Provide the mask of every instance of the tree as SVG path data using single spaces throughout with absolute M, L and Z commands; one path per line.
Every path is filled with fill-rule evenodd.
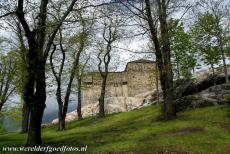
M 61 59 L 61 64 L 58 71 L 55 70 L 55 66 L 53 62 L 54 54 L 56 50 L 56 46 L 54 43 L 54 48 L 52 52 L 51 51 L 50 61 L 52 72 L 54 76 L 57 83 L 56 96 L 57 101 L 59 110 L 58 114 L 59 122 L 59 126 L 58 130 L 63 131 L 61 130 L 65 130 L 65 120 L 71 93 L 74 80 L 77 74 L 77 76 L 78 86 L 81 86 L 81 70 L 79 73 L 80 65 L 80 59 L 82 54 L 88 45 L 89 41 L 89 35 L 91 31 L 91 29 L 93 25 L 93 20 L 87 22 L 85 18 L 84 20 L 84 16 L 83 12 L 79 11 L 78 10 L 77 15 L 73 15 L 72 18 L 78 22 L 74 22 L 71 24 L 79 28 L 77 30 L 76 28 L 76 33 L 72 34 L 69 39 L 68 37 L 64 38 L 69 41 L 65 43 L 64 43 L 63 39 L 64 39 L 62 35 L 66 35 L 63 27 L 59 30 L 60 34 L 59 41 L 59 45 L 62 57 L 62 58 L 58 58 L 58 62 Z M 68 75 L 63 78 L 63 73 L 64 65 L 68 65 L 68 63 L 72 63 L 70 62 L 65 62 L 67 61 L 71 61 L 72 56 L 73 57 L 72 64 L 70 64 Z M 80 94 L 78 94 L 78 104 L 80 108 L 81 106 L 81 94 L 81 87 L 78 87 L 78 91 Z M 66 80 L 67 88 L 63 96 L 63 80 Z M 71 51 L 71 55 L 67 56 L 66 54 L 67 50 Z M 81 113 L 79 116 L 80 120 L 82 118 Z M 65 50 L 64 48 L 64 44 L 67 44 Z M 79 107 L 78 110 L 79 112 Z
M 167 10 L 166 1 L 164 0 L 158 0 L 156 1 L 157 7 L 157 12 L 159 17 L 160 27 L 160 31 L 161 43 L 159 40 L 158 34 L 156 29 L 157 27 L 152 17 L 151 4 L 149 0 L 145 0 L 146 18 L 150 31 L 151 37 L 151 41 L 152 39 L 155 48 L 156 58 L 157 65 L 159 70 L 161 85 L 163 93 L 164 103 L 164 118 L 167 120 L 172 119 L 176 117 L 176 113 L 175 104 L 173 101 L 173 77 L 171 59 L 170 39 L 169 36 L 167 20 Z
M 100 73 L 102 80 L 101 87 L 101 91 L 99 99 L 99 117 L 103 117 L 105 116 L 104 105 L 104 101 L 106 90 L 105 92 L 106 86 L 106 84 L 109 71 L 109 65 L 111 60 L 112 44 L 116 41 L 118 40 L 119 36 L 118 27 L 121 21 L 123 20 L 119 20 L 118 18 L 113 19 L 112 17 L 107 16 L 103 24 L 103 33 L 102 31 L 103 42 L 105 42 L 106 43 L 101 43 L 99 48 L 99 52 L 97 56 L 97 57 L 99 61 L 98 65 L 98 69 Z
M 177 78 L 179 78 L 182 76 L 185 78 L 191 78 L 191 71 L 195 68 L 196 64 L 195 50 L 193 50 L 193 45 L 192 40 L 190 34 L 184 31 L 184 28 L 183 23 L 179 23 L 179 21 L 177 20 L 170 19 L 169 24 L 169 32 L 171 45 L 172 53 L 172 57 L 173 67 Z
M 202 53 L 204 58 L 203 59 L 204 63 L 211 66 L 212 74 L 214 78 L 215 79 L 215 70 L 214 65 L 219 63 L 220 58 L 221 59 L 219 51 L 218 53 L 218 48 L 214 46 L 214 47 L 210 44 L 205 44 L 207 45 L 200 48 L 202 49 L 200 49 Z M 214 80 L 214 85 L 216 85 L 216 81 Z
M 21 129 L 21 133 L 25 133 L 28 132 L 29 116 L 29 107 L 24 100 L 23 97 L 25 90 L 24 91 L 25 85 L 25 81 L 27 73 L 26 70 L 26 65 L 27 67 L 26 60 L 26 54 L 28 50 L 23 39 L 23 33 L 21 25 L 17 22 L 15 20 L 15 33 L 17 37 L 19 46 L 18 45 L 17 56 L 18 58 L 16 66 L 17 68 L 17 74 L 20 74 L 18 75 L 17 76 L 17 83 L 16 81 L 17 94 L 18 92 L 21 98 L 22 110 L 22 117 L 21 124 L 22 128 Z
M 17 75 L 16 78 L 15 87 L 16 85 L 16 93 L 20 95 L 21 98 L 20 98 L 22 105 L 22 121 L 21 119 L 22 124 L 21 127 L 22 125 L 21 133 L 25 133 L 28 131 L 29 115 L 29 108 L 25 102 L 23 97 L 24 95 L 25 90 L 24 90 L 26 82 L 25 84 L 26 73 L 27 75 L 26 68 L 27 64 L 26 63 L 26 54 L 28 50 L 28 46 L 26 45 L 24 37 L 24 33 L 23 29 L 20 24 L 15 17 L 13 17 L 11 18 L 4 19 L 4 22 L 7 23 L 8 27 L 12 33 L 16 36 L 16 39 L 15 40 L 11 40 L 12 43 L 10 45 L 11 48 L 14 48 L 14 56 L 17 57 L 15 63 L 16 68 L 15 70 Z
M 139 19 L 138 25 L 145 30 L 143 34 L 148 33 L 154 47 L 154 51 L 156 58 L 156 62 L 158 67 L 161 86 L 163 93 L 164 104 L 163 108 L 164 112 L 164 119 L 168 120 L 176 117 L 175 103 L 173 101 L 173 78 L 171 58 L 170 39 L 169 35 L 168 22 L 168 17 L 172 16 L 178 10 L 183 9 L 182 15 L 180 19 L 194 6 L 194 2 L 188 3 L 184 1 L 178 0 L 168 0 L 170 1 L 162 0 L 158 0 L 152 1 L 148 0 L 132 1 L 126 0 L 128 1 L 123 1 L 119 0 L 133 15 Z
M 91 57 L 88 57 L 85 62 L 82 66 L 80 64 L 79 67 L 78 67 L 76 72 L 77 80 L 77 87 L 78 99 L 77 112 L 78 116 L 78 120 L 81 120 L 83 118 L 82 115 L 81 109 L 82 105 L 82 81 L 84 74 L 84 70 L 90 58 Z
M 18 0 L 16 10 L 7 13 L 0 16 L 1 18 L 10 15 L 16 15 L 18 21 L 22 26 L 27 40 L 28 48 L 26 52 L 26 65 L 27 63 L 26 72 L 25 85 L 24 89 L 23 98 L 25 102 L 29 108 L 30 114 L 30 118 L 28 134 L 27 141 L 26 145 L 29 146 L 42 145 L 41 132 L 41 126 L 44 109 L 45 108 L 46 94 L 45 70 L 46 60 L 48 55 L 54 39 L 58 30 L 61 26 L 63 22 L 72 10 L 77 0 L 72 0 L 66 10 L 63 14 L 61 18 L 55 25 L 52 29 L 48 38 L 47 33 L 47 14 L 48 0 L 40 0 L 38 13 L 36 20 L 33 24 L 25 17 L 25 8 L 24 4 L 25 4 L 24 0 Z M 6 2 L 9 3 L 9 7 L 11 2 Z M 11 3 L 14 4 L 14 2 Z
M 161 85 L 163 93 L 164 104 L 163 108 L 164 112 L 164 119 L 168 120 L 176 117 L 176 113 L 175 104 L 173 100 L 173 78 L 171 58 L 170 40 L 168 26 L 167 18 L 170 12 L 169 7 L 170 2 L 175 3 L 174 1 L 159 0 L 153 1 L 147 0 L 134 2 L 132 1 L 126 1 L 124 2 L 120 0 L 119 2 L 123 4 L 134 16 L 139 18 L 140 20 L 139 22 L 141 27 L 147 32 L 148 32 L 151 39 L 153 45 L 156 58 L 156 62 L 158 67 Z M 160 28 L 159 33 L 158 32 L 158 27 Z
M 191 33 L 196 43 L 195 45 L 198 51 L 199 50 L 203 56 L 203 60 L 205 64 L 210 65 L 212 70 L 213 76 L 215 76 L 215 74 L 214 65 L 219 63 L 219 61 L 221 58 L 221 52 L 219 52 L 219 48 L 217 43 L 215 42 L 216 40 L 215 33 L 216 35 L 216 20 L 214 16 L 208 12 L 203 13 L 205 14 L 200 14 L 198 17 L 198 19 L 195 24 L 191 27 Z M 214 83 L 215 85 L 215 81 L 214 79 Z
M 207 26 L 208 25 L 201 25 L 199 26 L 203 26 L 203 31 L 207 34 L 211 35 L 212 36 L 212 40 L 215 40 L 215 44 L 216 44 L 221 55 L 224 71 L 226 83 L 228 83 L 229 79 L 228 80 L 228 75 L 226 63 L 226 52 L 225 50 L 227 42 L 227 35 L 229 35 L 228 25 L 223 24 L 228 20 L 229 16 L 229 7 L 228 7 L 230 3 L 228 1 L 222 0 L 201 0 L 199 4 L 199 6 L 200 8 L 208 10 L 209 11 L 205 12 L 202 20 L 204 20 L 203 23 L 208 22 L 210 22 L 211 25 Z M 208 28 L 209 26 L 213 28 L 211 31 L 209 28 Z M 205 28 L 207 27 L 208 29 Z
M 86 46 L 87 42 L 87 33 L 85 27 L 83 27 L 83 31 L 71 38 L 72 40 L 69 42 L 74 41 L 75 44 L 79 44 L 79 48 L 77 49 L 78 50 L 74 49 L 74 59 L 70 69 L 68 82 L 67 83 L 67 89 L 64 96 L 64 101 L 62 101 L 62 90 L 61 86 L 63 69 L 65 64 L 66 58 L 66 51 L 63 47 L 62 43 L 62 35 L 60 31 L 60 48 L 62 56 L 61 65 L 59 71 L 60 72 L 56 72 L 54 67 L 53 60 L 53 55 L 56 49 L 56 47 L 54 44 L 54 48 L 52 52 L 51 51 L 50 62 L 52 71 L 54 76 L 57 83 L 56 97 L 57 99 L 59 110 L 58 116 L 59 120 L 59 126 L 58 130 L 62 130 L 61 131 L 65 129 L 65 118 L 67 113 L 68 105 L 70 97 L 72 85 L 74 79 L 76 74 L 76 72 L 79 67 L 79 65 L 80 57 Z
M 53 60 L 54 59 L 53 56 L 56 50 L 56 46 L 54 43 L 53 46 L 54 46 L 50 56 L 50 63 L 52 71 L 53 74 L 57 83 L 56 95 L 56 99 L 58 104 L 58 115 L 59 121 L 58 130 L 64 130 L 65 128 L 65 119 L 63 119 L 63 106 L 64 104 L 62 100 L 62 99 L 61 82 L 63 69 L 66 57 L 65 51 L 66 52 L 63 48 L 62 41 L 62 33 L 60 29 L 60 48 L 62 56 L 61 65 L 59 69 L 59 72 L 56 72 L 54 67 Z
M 8 101 L 9 97 L 13 95 L 16 89 L 15 82 L 16 73 L 15 68 L 15 62 L 16 60 L 13 54 L 14 53 L 9 53 L 6 55 L 2 55 L 0 58 L 0 112 L 4 104 Z

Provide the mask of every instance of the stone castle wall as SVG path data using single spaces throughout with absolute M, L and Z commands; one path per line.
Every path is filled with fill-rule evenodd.
M 134 62 L 136 61 L 132 62 L 129 62 L 126 67 L 125 71 L 121 72 L 111 72 L 108 74 L 106 90 L 106 98 L 111 97 L 133 97 L 138 94 L 153 90 L 155 86 L 155 78 L 154 74 L 155 70 L 155 63 L 151 61 L 139 62 Z M 98 101 L 98 99 L 100 95 L 101 85 L 102 80 L 99 72 L 92 72 L 90 73 L 84 77 L 83 82 L 84 86 L 83 91 L 83 100 L 84 104 L 96 103 L 94 102 Z
M 128 95 L 129 97 L 133 97 L 138 94 L 153 90 L 153 89 L 155 86 L 155 78 L 154 76 L 155 64 L 151 63 L 128 63 L 127 68 L 127 73 L 126 75 L 128 83 Z

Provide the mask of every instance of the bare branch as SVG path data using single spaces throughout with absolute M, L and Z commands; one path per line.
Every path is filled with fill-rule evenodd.
M 0 16 L 0 19 L 8 16 L 13 15 L 16 13 L 14 12 L 9 12 Z

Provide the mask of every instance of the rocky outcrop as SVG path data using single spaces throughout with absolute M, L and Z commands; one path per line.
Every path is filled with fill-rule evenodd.
M 174 99 L 176 99 L 186 96 L 193 94 L 197 92 L 197 89 L 195 80 L 191 80 L 181 79 L 174 82 Z
M 105 113 L 112 113 L 125 112 L 140 108 L 144 106 L 147 106 L 152 104 L 153 100 L 152 96 L 154 96 L 155 92 L 156 91 L 151 91 L 137 95 L 134 97 L 113 97 L 105 98 Z M 82 108 L 82 114 L 83 118 L 91 116 L 95 116 L 98 114 L 99 110 L 98 102 L 95 102 L 95 103 L 84 105 Z M 77 119 L 77 112 L 75 109 L 75 111 L 68 113 L 65 120 L 68 122 Z M 58 119 L 55 119 L 51 122 L 54 124 L 58 123 Z
M 198 93 L 210 87 L 214 86 L 214 81 L 216 84 L 217 85 L 224 84 L 225 82 L 225 77 L 222 75 L 218 75 L 212 76 L 214 75 L 208 75 L 207 77 L 201 80 L 195 79 L 190 80 L 182 79 L 178 80 L 174 82 L 174 98 L 175 100 L 185 96 L 192 95 L 196 93 Z
M 195 108 L 199 108 L 204 107 L 217 105 L 222 104 L 230 104 L 230 85 L 228 84 L 223 84 L 221 85 L 213 86 L 207 89 L 202 91 L 199 93 L 193 95 L 185 96 L 176 100 L 175 102 L 176 104 L 176 108 L 177 112 L 182 111 L 188 109 Z

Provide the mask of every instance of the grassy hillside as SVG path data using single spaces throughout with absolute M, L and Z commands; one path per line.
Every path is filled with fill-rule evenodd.
M 2 134 L 6 133 L 2 125 L 2 123 L 0 123 L 0 134 Z
M 75 146 L 88 145 L 87 153 L 134 153 L 138 154 L 141 153 L 145 154 L 152 153 L 162 153 L 166 151 L 178 153 L 202 153 L 229 154 L 230 148 L 230 106 L 225 105 L 223 106 L 218 106 L 181 112 L 176 120 L 168 121 L 163 121 L 159 119 L 160 111 L 160 106 L 153 106 L 147 107 L 137 110 L 131 112 L 114 114 L 110 115 L 103 119 L 92 118 L 88 118 L 81 121 L 72 122 L 67 124 L 67 130 L 63 132 L 56 132 L 56 125 L 43 129 L 43 140 L 45 145 L 58 146 L 66 145 L 71 146 Z M 22 146 L 25 142 L 26 135 L 15 133 L 7 133 L 9 134 L 0 135 L 0 147 L 5 146 Z

